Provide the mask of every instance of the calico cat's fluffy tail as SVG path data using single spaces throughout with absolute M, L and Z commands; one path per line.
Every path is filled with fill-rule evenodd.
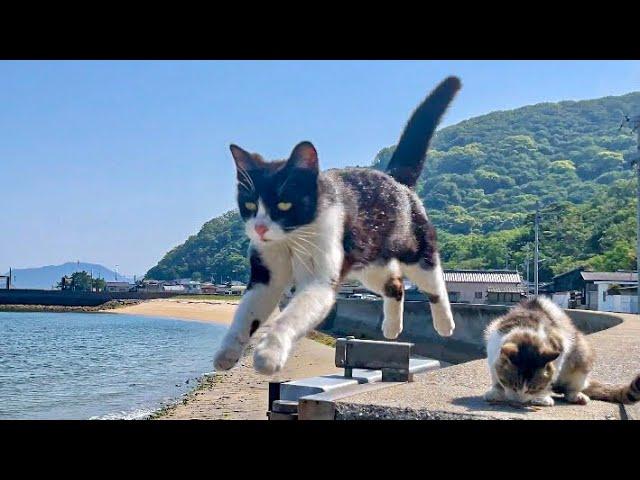
M 422 171 L 426 154 L 430 141 L 441 118 L 457 92 L 462 87 L 459 78 L 451 76 L 440 83 L 416 109 L 407 123 L 392 157 L 387 167 L 387 173 L 397 181 L 411 187 L 415 185 Z
M 588 387 L 582 391 L 592 399 L 615 403 L 632 404 L 640 401 L 640 375 L 637 375 L 633 381 L 627 385 L 614 385 L 606 384 L 593 380 L 590 381 Z

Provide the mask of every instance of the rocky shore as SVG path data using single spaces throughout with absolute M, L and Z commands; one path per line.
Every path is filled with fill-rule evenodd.
M 81 313 L 98 313 L 102 311 L 114 310 L 125 307 L 130 307 L 141 303 L 141 300 L 112 300 L 104 304 L 95 307 L 81 306 L 38 305 L 0 305 L 0 312 L 37 312 L 60 313 L 78 312 Z

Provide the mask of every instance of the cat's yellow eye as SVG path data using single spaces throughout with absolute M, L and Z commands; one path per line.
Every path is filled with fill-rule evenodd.
M 277 204 L 278 209 L 282 211 L 287 211 L 292 207 L 292 203 L 288 202 L 281 202 Z
M 248 210 L 253 211 L 257 210 L 257 206 L 256 203 L 252 202 L 245 202 L 244 206 L 248 209 Z

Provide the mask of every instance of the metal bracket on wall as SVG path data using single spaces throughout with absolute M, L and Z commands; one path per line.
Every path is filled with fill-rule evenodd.
M 338 338 L 336 342 L 335 365 L 340 368 L 344 368 L 344 378 L 352 378 L 352 373 L 354 368 L 377 370 L 382 370 L 382 382 L 405 382 L 413 380 L 409 368 L 411 350 L 414 344 L 406 342 L 399 342 L 364 340 L 359 340 L 351 336 L 344 338 Z

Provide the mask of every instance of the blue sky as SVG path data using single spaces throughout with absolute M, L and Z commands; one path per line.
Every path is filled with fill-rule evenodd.
M 640 90 L 640 61 L 178 61 L 92 61 L 50 61 L 30 62 L 0 61 L 0 223 L 0 272 L 12 267 L 29 267 L 78 260 L 100 263 L 128 274 L 142 274 L 169 250 L 199 230 L 203 222 L 234 207 L 234 168 L 227 144 L 232 142 L 270 158 L 284 158 L 300 140 L 311 140 L 318 149 L 322 168 L 369 164 L 379 149 L 395 143 L 412 109 L 443 77 L 454 73 L 462 78 L 463 88 L 443 122 L 444 126 L 481 114 L 547 101 L 594 98 Z

